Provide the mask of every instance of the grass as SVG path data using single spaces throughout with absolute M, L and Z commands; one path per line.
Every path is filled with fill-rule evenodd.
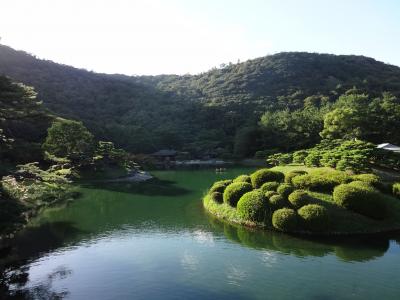
M 356 213 L 339 206 L 333 202 L 332 194 L 308 191 L 312 198 L 312 203 L 321 205 L 328 209 L 332 224 L 330 230 L 322 233 L 322 235 L 340 235 L 361 234 L 378 233 L 392 231 L 400 229 L 400 200 L 384 193 L 384 199 L 387 205 L 388 216 L 383 220 L 375 220 Z M 254 226 L 271 227 L 264 224 L 253 223 L 242 219 L 237 213 L 236 209 L 224 203 L 220 204 L 216 203 L 206 194 L 203 200 L 204 206 L 208 212 L 220 219 L 226 220 L 232 223 Z M 305 170 L 307 171 L 319 169 L 328 169 L 326 168 L 310 168 L 300 165 L 288 165 L 286 166 L 273 167 L 273 170 L 280 171 L 285 173 L 295 170 Z M 301 233 L 309 234 L 313 232 L 298 231 Z

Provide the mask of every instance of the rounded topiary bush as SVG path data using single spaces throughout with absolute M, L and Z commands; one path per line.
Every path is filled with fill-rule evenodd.
M 273 227 L 279 230 L 289 232 L 298 230 L 299 218 L 295 210 L 288 208 L 277 209 L 273 214 L 272 219 L 272 223 Z
M 270 206 L 272 210 L 276 210 L 288 206 L 288 203 L 286 199 L 281 195 L 277 194 L 270 197 L 268 201 L 269 201 Z
M 285 198 L 287 199 L 288 196 L 293 192 L 294 188 L 292 185 L 288 184 L 282 184 L 277 188 L 277 192 Z
M 302 170 L 295 170 L 291 171 L 285 174 L 285 183 L 292 184 L 292 180 L 294 177 L 307 174 L 307 172 Z
M 353 175 L 352 178 L 355 181 L 361 181 L 369 184 L 375 187 L 378 187 L 381 181 L 380 180 L 379 176 L 378 176 L 374 174 L 360 174 L 358 175 Z
M 376 189 L 373 186 L 366 182 L 362 181 L 353 181 L 347 184 L 350 186 L 352 186 L 357 188 L 366 189 L 374 191 Z
M 276 181 L 279 182 L 283 181 L 285 175 L 281 172 L 268 169 L 261 169 L 251 174 L 251 182 L 254 188 L 259 188 L 266 182 Z
M 308 189 L 317 191 L 328 192 L 333 190 L 335 186 L 343 183 L 347 183 L 351 181 L 351 177 L 344 172 L 339 171 L 335 170 L 325 169 L 318 169 L 314 170 L 308 174 L 304 175 L 297 176 L 292 178 L 292 182 L 295 187 L 299 189 Z
M 330 221 L 328 211 L 325 207 L 315 204 L 309 204 L 302 207 L 298 210 L 298 214 L 300 217 L 305 228 L 312 231 L 321 231 L 325 230 L 329 227 Z
M 363 188 L 348 184 L 343 184 L 338 186 L 334 190 L 333 195 L 333 199 L 336 204 L 350 210 L 368 217 L 376 219 L 383 219 L 386 214 L 386 206 L 383 198 L 381 194 L 375 190 L 371 189 Z
M 268 191 L 264 193 L 264 196 L 268 199 L 275 195 L 280 195 L 275 191 Z
M 214 183 L 209 190 L 209 192 L 210 194 L 214 192 L 218 192 L 223 193 L 227 185 L 228 186 L 231 182 L 232 184 L 232 180 L 222 180 Z
M 400 197 L 400 183 L 394 183 L 392 187 L 392 192 L 394 196 L 399 197 Z
M 223 201 L 223 194 L 219 192 L 214 192 L 210 194 L 211 199 L 215 202 L 218 203 L 222 203 Z
M 299 208 L 306 205 L 310 203 L 311 198 L 307 192 L 303 190 L 295 190 L 295 191 L 291 193 L 288 197 L 288 199 L 292 206 L 298 209 Z
M 243 219 L 255 222 L 259 222 L 263 221 L 266 213 L 266 207 L 267 209 L 266 201 L 264 201 L 264 196 L 261 191 L 255 190 L 256 191 L 251 191 L 244 194 L 240 199 L 237 204 L 237 212 Z
M 234 207 L 235 207 L 241 196 L 250 191 L 253 189 L 251 184 L 244 182 L 235 182 L 237 183 L 232 183 L 226 187 L 226 188 L 223 194 L 223 201 Z
M 251 183 L 251 179 L 249 175 L 240 175 L 234 179 L 233 182 L 244 182 Z
M 260 190 L 264 192 L 264 193 L 268 191 L 276 191 L 278 187 L 281 184 L 279 183 L 275 181 L 276 182 L 267 182 L 263 184 L 260 188 Z

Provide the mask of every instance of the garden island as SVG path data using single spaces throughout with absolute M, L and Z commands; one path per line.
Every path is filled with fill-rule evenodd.
M 319 168 L 311 168 L 295 166 L 269 168 L 260 169 L 251 174 L 241 175 L 231 180 L 218 181 L 213 184 L 203 199 L 203 203 L 206 210 L 217 217 L 231 222 L 245 225 L 262 227 L 290 233 L 328 235 L 340 235 L 378 233 L 400 229 L 400 201 L 392 194 L 398 194 L 399 184 L 392 185 L 383 182 L 377 175 L 370 173 L 356 174 L 352 175 L 343 171 L 325 167 Z

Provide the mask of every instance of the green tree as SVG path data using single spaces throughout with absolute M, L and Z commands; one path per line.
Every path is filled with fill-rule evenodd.
M 83 164 L 93 157 L 94 145 L 93 136 L 81 122 L 62 119 L 64 120 L 57 120 L 48 130 L 48 135 L 43 145 L 43 149 L 48 152 L 48 153 L 57 157 L 68 158 L 74 163 Z

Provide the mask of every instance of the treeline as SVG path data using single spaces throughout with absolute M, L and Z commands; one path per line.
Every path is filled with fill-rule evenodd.
M 340 56 L 310 53 L 281 53 L 236 64 L 231 64 L 197 75 L 126 76 L 98 74 L 38 59 L 26 53 L 16 51 L 8 47 L 0 46 L 0 72 L 22 82 L 35 86 L 46 107 L 61 117 L 79 119 L 98 139 L 111 140 L 117 146 L 136 153 L 150 153 L 163 148 L 172 148 L 189 152 L 196 156 L 251 156 L 258 150 L 275 147 L 283 151 L 309 146 L 319 141 L 319 132 L 323 130 L 322 119 L 338 98 L 355 85 L 359 93 L 369 95 L 369 100 L 381 97 L 383 92 L 388 91 L 397 98 L 400 94 L 400 68 L 382 63 L 370 58 L 359 56 Z M 289 126 L 286 135 L 291 136 L 290 143 L 286 143 L 286 137 L 275 136 L 276 129 L 280 132 L 284 131 L 285 126 Z M 260 138 L 259 131 L 267 131 L 271 133 Z M 264 125 L 259 127 L 260 118 Z
M 79 177 L 82 172 L 89 171 L 93 172 L 105 170 L 112 168 L 120 171 L 122 175 L 137 168 L 132 156 L 124 150 L 115 147 L 112 142 L 98 141 L 81 122 L 60 118 L 51 114 L 43 108 L 42 102 L 37 99 L 34 89 L 19 83 L 12 82 L 9 78 L 0 76 L 0 235 L 7 234 L 26 222 L 30 215 L 42 207 L 72 198 L 76 196 L 70 184 L 72 179 Z

